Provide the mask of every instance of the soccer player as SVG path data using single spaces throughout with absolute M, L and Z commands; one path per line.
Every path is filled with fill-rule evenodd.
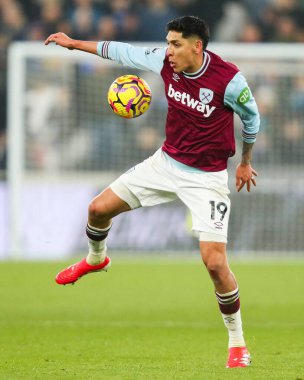
M 235 154 L 234 126 L 233 122 L 234 112 L 238 114 L 243 124 L 242 131 L 243 144 L 241 161 L 236 168 L 236 188 L 238 192 L 245 186 L 249 193 L 252 185 L 256 185 L 255 177 L 258 173 L 251 167 L 252 149 L 259 127 L 259 113 L 253 96 L 243 75 L 236 66 L 223 60 L 211 51 L 206 50 L 209 39 L 209 29 L 205 21 L 193 16 L 186 16 L 170 21 L 167 25 L 167 47 L 151 49 L 143 47 L 137 47 L 124 43 L 109 41 L 92 42 L 75 40 L 62 33 L 51 34 L 44 43 L 48 45 L 51 41 L 65 48 L 79 50 L 95 54 L 133 68 L 152 71 L 161 75 L 164 83 L 168 104 L 168 111 L 165 129 L 166 137 L 162 146 L 155 154 L 122 175 L 92 201 L 89 206 L 86 232 L 88 237 L 89 252 L 86 258 L 60 272 L 56 278 L 56 282 L 63 285 L 73 283 L 86 274 L 107 269 L 111 263 L 110 259 L 106 254 L 106 239 L 112 224 L 112 218 L 121 213 L 138 208 L 169 202 L 178 198 L 190 209 L 193 221 L 193 229 L 198 234 L 201 257 L 214 284 L 216 296 L 229 337 L 228 347 L 229 353 L 226 367 L 247 367 L 250 363 L 250 356 L 244 340 L 240 308 L 239 290 L 235 277 L 229 268 L 226 251 L 228 222 L 230 210 L 229 192 L 227 182 L 227 160 Z

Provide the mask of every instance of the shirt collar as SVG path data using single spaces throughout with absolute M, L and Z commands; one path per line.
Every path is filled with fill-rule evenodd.
M 204 51 L 203 54 L 203 63 L 201 67 L 195 72 L 194 73 L 190 73 L 182 72 L 185 77 L 189 79 L 196 79 L 204 74 L 208 67 L 210 63 L 211 59 L 210 54 L 209 56 L 208 52 Z

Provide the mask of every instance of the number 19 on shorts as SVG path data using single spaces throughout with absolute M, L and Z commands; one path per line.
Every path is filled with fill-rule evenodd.
M 224 220 L 226 212 L 227 212 L 228 208 L 227 204 L 223 202 L 219 202 L 211 201 L 209 203 L 211 207 L 211 220 L 218 220 L 218 218 L 221 222 Z

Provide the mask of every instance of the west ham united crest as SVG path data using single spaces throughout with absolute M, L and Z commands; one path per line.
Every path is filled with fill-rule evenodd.
M 205 88 L 200 88 L 199 96 L 201 101 L 203 104 L 207 104 L 211 102 L 213 98 L 213 94 L 214 94 L 212 90 Z

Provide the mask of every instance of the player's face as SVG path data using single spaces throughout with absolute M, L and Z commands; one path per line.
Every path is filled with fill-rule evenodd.
M 167 39 L 168 47 L 167 53 L 168 53 L 170 65 L 176 73 L 184 71 L 189 73 L 197 71 L 201 66 L 203 61 L 202 48 L 203 48 L 202 41 L 194 37 L 184 38 L 182 37 L 182 33 L 173 31 L 169 31 L 166 38 Z

